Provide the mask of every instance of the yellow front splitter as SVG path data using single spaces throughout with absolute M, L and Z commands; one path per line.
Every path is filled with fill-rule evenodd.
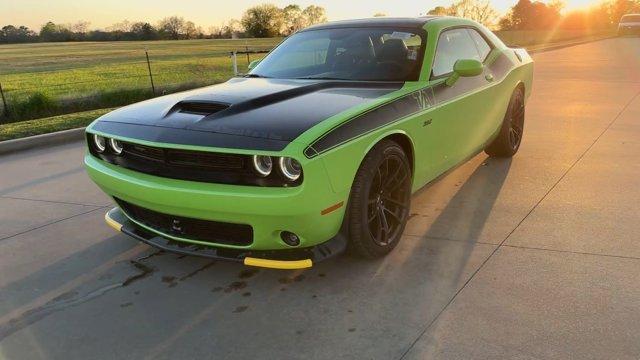
M 275 260 L 265 259 L 261 258 L 245 257 L 243 261 L 244 265 L 260 267 L 278 269 L 301 269 L 308 268 L 312 267 L 312 260 L 308 259 L 291 261 Z
M 238 258 L 232 257 L 226 257 L 218 255 L 216 247 L 204 248 L 201 246 L 193 246 L 196 250 L 190 250 L 190 246 L 183 243 L 181 246 L 170 245 L 176 242 L 160 236 L 153 236 L 148 238 L 140 232 L 136 230 L 137 225 L 128 219 L 122 210 L 118 208 L 114 208 L 105 214 L 105 222 L 111 227 L 117 231 L 124 233 L 134 238 L 151 246 L 170 252 L 211 258 L 226 261 L 241 262 L 245 265 L 265 268 L 289 270 L 296 269 L 303 269 L 312 267 L 313 263 L 311 259 L 293 260 L 279 260 L 251 257 Z

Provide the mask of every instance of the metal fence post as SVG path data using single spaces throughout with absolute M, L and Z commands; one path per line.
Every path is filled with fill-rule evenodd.
M 248 46 L 245 46 L 246 55 L 247 59 L 247 65 L 251 64 L 250 63 L 250 58 Z
M 2 99 L 3 105 L 3 111 L 5 116 L 8 117 L 9 117 L 9 112 L 4 92 L 2 86 L 1 82 L 0 84 L 0 94 Z
M 147 62 L 148 67 L 148 71 L 150 79 L 152 90 L 154 97 L 156 94 L 155 87 L 151 70 L 149 57 L 147 49 L 145 49 L 146 60 Z
M 236 75 L 238 74 L 237 57 L 236 51 L 233 51 L 231 54 L 233 65 L 233 69 L 234 75 Z

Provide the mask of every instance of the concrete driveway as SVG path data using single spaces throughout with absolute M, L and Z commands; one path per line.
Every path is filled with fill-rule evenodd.
M 640 351 L 640 39 L 618 38 L 537 54 L 534 94 L 528 106 L 524 143 L 513 160 L 494 160 L 481 154 L 440 181 L 413 197 L 412 216 L 400 246 L 384 260 L 366 261 L 343 256 L 305 271 L 271 271 L 158 252 L 110 229 L 102 220 L 111 203 L 88 179 L 82 167 L 83 144 L 75 143 L 0 157 L 0 358 L 5 359 L 197 359 L 204 358 L 227 359 L 337 359 L 514 358 L 639 359 Z

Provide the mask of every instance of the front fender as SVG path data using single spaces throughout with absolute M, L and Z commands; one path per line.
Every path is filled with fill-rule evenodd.
M 355 139 L 322 155 L 321 158 L 326 170 L 332 189 L 338 194 L 348 197 L 357 172 L 361 164 L 366 156 L 377 143 L 386 138 L 399 135 L 406 137 L 410 143 L 413 150 L 414 147 L 413 140 L 404 129 L 398 128 L 390 128 Z

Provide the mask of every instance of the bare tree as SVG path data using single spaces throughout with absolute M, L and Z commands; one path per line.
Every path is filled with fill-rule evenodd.
M 185 27 L 185 22 L 184 18 L 176 16 L 170 16 L 172 17 L 167 17 L 161 20 L 158 25 L 158 30 L 162 33 L 166 34 L 169 38 L 174 39 L 180 39 L 184 33 Z
M 430 15 L 442 16 L 449 15 L 448 9 L 443 6 L 436 6 L 436 7 L 428 11 L 427 14 Z
M 222 27 L 220 26 L 211 26 L 207 29 L 210 38 L 217 38 L 222 37 L 222 32 L 223 34 Z
M 299 5 L 289 5 L 282 9 L 283 15 L 283 28 L 281 29 L 281 33 L 287 36 L 307 26 L 307 20 L 305 16 L 303 16 L 303 11 Z
M 303 10 L 303 14 L 305 17 L 308 25 L 312 25 L 320 23 L 323 23 L 327 21 L 326 11 L 323 7 L 312 5 L 310 5 Z
M 112 26 L 108 27 L 107 28 L 108 31 L 119 32 L 130 32 L 131 30 L 132 23 L 126 19 L 121 22 L 113 24 Z
M 196 26 L 192 21 L 186 21 L 184 25 L 183 31 L 184 33 L 184 37 L 188 39 L 193 39 L 198 37 L 198 33 L 200 32 L 201 33 Z
M 450 7 L 446 8 L 439 6 L 429 11 L 428 14 L 433 15 L 445 15 L 461 17 L 470 19 L 480 23 L 486 26 L 493 26 L 497 20 L 498 14 L 496 10 L 491 5 L 490 0 L 460 0 L 453 3 Z
M 81 20 L 73 24 L 67 26 L 71 31 L 80 34 L 84 34 L 88 32 L 89 30 L 90 22 Z
M 239 20 L 235 19 L 230 19 L 227 23 L 223 25 L 221 29 L 222 33 L 223 36 L 229 38 L 233 38 L 237 36 L 237 34 L 243 31 L 243 27 L 241 22 Z

